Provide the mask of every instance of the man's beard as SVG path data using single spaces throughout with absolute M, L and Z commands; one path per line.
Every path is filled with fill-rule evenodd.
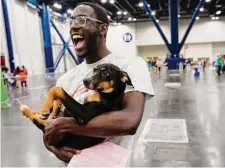
M 81 57 L 79 58 L 84 58 L 91 57 L 91 55 L 95 55 L 97 51 L 97 49 L 100 43 L 100 33 L 98 31 L 90 33 L 88 38 L 86 42 L 87 48 L 87 50 L 83 53 L 77 56 Z

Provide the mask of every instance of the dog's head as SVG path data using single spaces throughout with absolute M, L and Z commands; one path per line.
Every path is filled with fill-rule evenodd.
M 123 71 L 120 70 L 120 68 L 114 65 L 109 63 L 107 63 L 99 65 L 93 69 L 93 75 L 89 78 L 84 79 L 83 82 L 86 88 L 93 90 L 96 90 L 101 93 L 111 93 L 120 87 L 125 85 L 127 84 L 131 86 L 133 86 L 131 81 L 127 73 Z

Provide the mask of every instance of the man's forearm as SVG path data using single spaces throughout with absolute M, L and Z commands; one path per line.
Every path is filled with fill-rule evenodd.
M 114 111 L 116 112 L 111 112 L 98 116 L 91 120 L 88 124 L 84 126 L 80 126 L 76 124 L 71 125 L 71 127 L 68 127 L 65 131 L 65 132 L 74 134 L 79 135 L 83 135 L 97 137 L 110 137 L 115 136 L 130 135 L 135 133 L 136 132 L 137 124 L 134 123 L 136 123 L 135 119 L 136 118 L 131 115 L 126 114 L 129 112 L 119 111 Z
M 139 92 L 129 92 L 124 95 L 124 96 L 122 104 L 123 107 L 121 111 L 113 111 L 106 113 L 103 114 L 92 119 L 88 124 L 84 126 L 80 126 L 76 124 L 72 118 L 71 119 L 67 125 L 65 130 L 64 131 L 65 133 L 69 133 L 77 135 L 81 135 L 97 137 L 106 137 L 104 138 L 116 136 L 131 135 L 135 134 L 138 127 L 142 118 L 145 103 L 143 94 Z

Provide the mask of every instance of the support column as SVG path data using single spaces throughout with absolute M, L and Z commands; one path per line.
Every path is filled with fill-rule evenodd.
M 170 21 L 171 37 L 171 57 L 179 57 L 179 28 L 178 17 L 179 1 L 181 0 L 169 0 L 169 5 Z
M 182 48 L 191 30 L 192 26 L 193 26 L 197 16 L 198 16 L 199 12 L 200 12 L 200 8 L 204 5 L 205 1 L 206 0 L 200 0 L 200 1 L 196 9 L 195 10 L 194 14 L 193 15 L 190 23 L 187 29 L 181 42 L 179 46 L 179 53 Z
M 2 0 L 2 8 L 3 12 L 4 22 L 6 34 L 7 44 L 9 59 L 10 69 L 11 73 L 13 73 L 15 69 L 14 57 L 13 48 L 11 34 L 11 32 L 9 18 L 7 4 L 7 0 Z
M 48 10 L 48 6 L 44 3 L 42 3 L 42 9 L 41 13 L 42 25 L 43 34 L 44 44 L 45 58 L 46 70 L 47 68 L 49 73 L 54 72 L 54 67 L 53 69 L 54 65 L 53 59 L 52 44 L 51 40 L 50 23 Z
M 62 35 L 59 30 L 55 24 L 53 20 L 50 20 L 51 23 L 53 27 L 56 31 L 63 43 L 63 44 L 70 54 L 74 61 L 77 65 L 79 64 L 76 59 L 74 55 L 69 47 L 69 44 L 70 40 L 67 42 L 65 41 Z
M 151 19 L 153 23 L 156 27 L 158 31 L 165 43 L 167 47 L 171 54 L 171 48 L 169 43 L 159 24 L 157 23 L 156 18 L 151 14 L 152 12 L 152 10 L 149 6 L 148 8 L 148 4 L 146 0 L 142 0 L 142 3 L 143 1 L 145 11 L 149 14 L 148 15 Z

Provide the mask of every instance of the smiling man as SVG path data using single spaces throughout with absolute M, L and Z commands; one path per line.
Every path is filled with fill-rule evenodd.
M 69 162 L 73 155 L 79 153 L 77 150 L 65 147 L 59 148 L 54 147 L 58 140 L 66 134 L 82 135 L 86 136 L 101 137 L 107 138 L 108 141 L 115 142 L 122 142 L 125 136 L 135 134 L 143 115 L 145 101 L 155 94 L 154 93 L 149 72 L 145 62 L 142 58 L 129 56 L 125 53 L 121 56 L 116 55 L 107 49 L 106 44 L 106 39 L 109 23 L 107 16 L 107 14 L 104 9 L 97 5 L 92 3 L 80 3 L 73 11 L 71 18 L 71 25 L 70 32 L 71 36 L 77 56 L 86 59 L 83 63 L 75 67 L 60 78 L 57 82 L 57 86 L 63 87 L 65 91 L 69 93 L 75 100 L 82 104 L 88 95 L 88 91 L 83 84 L 83 79 L 88 77 L 92 74 L 93 68 L 102 63 L 111 63 L 116 65 L 124 71 L 128 73 L 134 87 L 127 87 L 122 102 L 122 110 L 103 114 L 93 119 L 85 126 L 78 126 L 72 118 L 68 117 L 62 117 L 52 120 L 46 128 L 45 127 L 44 141 L 46 148 L 52 152 L 61 160 L 65 162 Z

